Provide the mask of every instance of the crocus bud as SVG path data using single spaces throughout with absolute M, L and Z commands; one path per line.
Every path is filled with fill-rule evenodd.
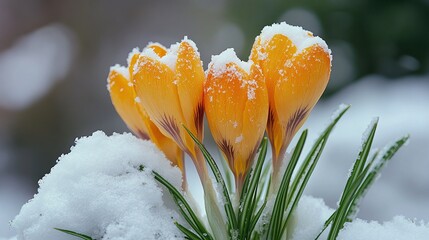
M 143 107 L 139 104 L 140 100 L 136 95 L 133 85 L 130 79 L 132 79 L 132 73 L 129 68 L 122 67 L 118 65 L 111 68 L 108 78 L 108 87 L 113 105 L 120 116 L 132 132 L 143 139 L 152 140 L 156 146 L 160 149 L 173 164 L 176 165 L 184 172 L 183 153 L 176 143 L 166 136 L 162 134 L 146 113 Z M 138 50 L 134 50 L 130 54 L 128 61 L 131 67 L 131 62 L 135 62 L 139 55 Z
M 214 139 L 223 154 L 235 176 L 237 192 L 240 192 L 243 181 L 252 163 L 264 133 L 268 114 L 268 98 L 266 85 L 262 74 L 260 68 L 251 61 L 247 62 L 243 62 L 238 59 L 233 49 L 228 49 L 217 56 L 212 56 L 212 61 L 209 65 L 207 77 L 204 88 L 205 92 L 204 104 L 208 123 Z
M 303 124 L 311 111 L 321 96 L 325 89 L 329 79 L 331 68 L 331 58 L 330 51 L 325 43 L 321 38 L 313 36 L 311 32 L 304 30 L 300 27 L 291 26 L 283 22 L 283 23 L 265 27 L 255 41 L 250 58 L 252 60 L 260 66 L 265 77 L 269 99 L 269 114 L 267 126 L 267 132 L 272 146 L 273 154 L 273 167 L 275 173 L 279 169 L 286 150 L 292 138 Z
M 195 143 L 182 126 L 184 125 L 195 135 L 202 141 L 203 135 L 203 118 L 204 114 L 203 103 L 203 91 L 204 73 L 198 51 L 193 41 L 186 38 L 179 43 L 172 45 L 163 56 L 157 54 L 158 49 L 153 47 L 149 47 L 143 50 L 133 67 L 133 81 L 137 96 L 139 97 L 143 106 L 150 118 L 161 131 L 161 132 L 175 141 L 181 149 L 190 155 L 198 169 L 205 168 L 205 162 L 197 159 L 197 151 Z

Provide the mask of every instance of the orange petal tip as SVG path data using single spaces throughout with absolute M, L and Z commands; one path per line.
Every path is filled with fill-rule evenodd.
M 167 52 L 167 48 L 161 44 L 157 42 L 149 42 L 147 46 L 143 49 L 147 49 L 149 48 L 153 50 L 159 57 L 163 57 Z
M 291 40 L 293 44 L 296 48 L 296 54 L 300 53 L 305 49 L 310 47 L 314 45 L 319 45 L 331 58 L 331 51 L 328 47 L 326 43 L 322 38 L 315 36 L 310 32 L 302 28 L 302 27 L 290 25 L 285 22 L 282 22 L 277 24 L 277 23 L 270 26 L 264 27 L 259 36 L 260 40 L 260 44 L 264 45 L 268 43 L 273 37 L 277 35 L 281 35 L 285 36 Z
M 193 41 L 186 36 L 185 36 L 183 40 L 174 44 L 171 45 L 170 48 L 166 49 L 160 44 L 158 43 L 149 43 L 149 45 L 142 51 L 141 55 L 144 56 L 148 57 L 161 62 L 167 65 L 170 69 L 175 70 L 176 64 L 178 60 L 178 53 L 182 47 L 191 47 L 194 51 L 198 58 L 199 57 L 200 57 L 197 46 L 196 45 Z M 159 54 L 158 47 L 160 47 L 164 48 L 166 52 L 163 54 Z
M 227 71 L 230 71 L 233 66 L 229 63 L 233 63 L 237 66 L 243 70 L 248 74 L 250 74 L 250 70 L 253 63 L 252 61 L 245 62 L 240 60 L 236 55 L 236 54 L 233 48 L 229 48 L 224 51 L 218 55 L 216 55 L 212 56 L 211 61 L 209 65 L 209 72 L 215 76 L 217 76 Z
M 127 60 L 128 65 L 131 65 L 132 59 L 136 54 L 140 54 L 140 51 L 138 47 L 135 47 L 135 49 L 134 47 L 128 55 Z
M 112 79 L 116 79 L 113 77 L 115 74 L 119 74 L 122 75 L 125 79 L 129 80 L 130 76 L 127 68 L 118 64 L 115 65 L 110 67 L 110 70 L 109 75 L 107 79 L 107 88 L 110 93 L 111 88 L 115 83 L 116 82 Z

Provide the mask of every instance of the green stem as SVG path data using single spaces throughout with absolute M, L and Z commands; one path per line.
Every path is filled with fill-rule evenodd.
M 206 165 L 205 160 L 200 150 L 196 148 L 196 158 L 194 161 L 198 173 L 203 187 L 206 215 L 213 234 L 215 237 L 215 239 L 229 239 L 229 235 L 226 228 L 227 225 L 221 212 L 215 190 L 213 186 L 213 183 L 209 176 Z

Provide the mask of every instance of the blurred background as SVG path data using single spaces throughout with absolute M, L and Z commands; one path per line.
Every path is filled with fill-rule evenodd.
M 380 125 L 375 143 L 379 147 L 407 133 L 411 134 L 411 141 L 385 169 L 382 176 L 364 199 L 359 217 L 364 219 L 384 221 L 398 215 L 429 221 L 429 29 L 429 0 L 362 0 L 356 1 L 334 0 L 270 0 L 266 1 L 224 0 L 145 1 L 81 0 L 68 1 L 36 0 L 30 1 L 0 0 L 0 238 L 14 235 L 8 223 L 19 211 L 21 206 L 37 192 L 38 181 L 47 173 L 61 154 L 68 152 L 76 137 L 89 135 L 97 129 L 107 133 L 128 131 L 111 104 L 105 84 L 109 67 L 117 63 L 125 65 L 128 52 L 136 46 L 142 48 L 152 40 L 167 46 L 181 40 L 185 34 L 197 43 L 205 68 L 212 56 L 232 46 L 243 60 L 247 59 L 254 39 L 264 26 L 283 21 L 295 25 L 300 25 L 326 40 L 333 53 L 333 69 L 327 90 L 306 124 L 310 131 L 310 137 L 314 139 L 330 119 L 330 115 L 341 102 L 354 105 L 337 127 L 328 144 L 307 190 L 307 194 L 323 198 L 329 206 L 335 207 L 349 170 L 357 154 L 361 140 L 361 134 L 373 117 L 380 116 Z

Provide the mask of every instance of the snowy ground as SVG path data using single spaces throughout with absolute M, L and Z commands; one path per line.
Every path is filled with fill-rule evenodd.
M 331 114 L 340 103 L 351 103 L 352 107 L 335 129 L 305 193 L 318 198 L 304 197 L 297 211 L 297 231 L 291 233 L 294 239 L 310 239 L 318 230 L 337 201 L 344 184 L 348 171 L 357 153 L 361 139 L 361 134 L 374 116 L 380 116 L 380 122 L 374 145 L 381 147 L 395 138 L 408 133 L 411 134 L 411 143 L 402 149 L 384 170 L 382 176 L 368 193 L 362 205 L 358 217 L 369 220 L 390 221 L 383 224 L 375 222 L 369 223 L 359 220 L 347 227 L 346 231 L 342 232 L 339 239 L 425 239 L 429 234 L 429 225 L 416 224 L 406 218 L 429 221 L 429 174 L 426 173 L 429 168 L 429 107 L 429 83 L 427 78 L 414 78 L 410 77 L 394 82 L 386 82 L 381 77 L 372 76 L 365 79 L 323 102 L 319 103 L 306 125 L 310 128 L 309 143 L 315 138 L 329 119 Z M 94 144 L 104 144 L 109 150 L 119 145 L 112 140 L 107 140 L 103 134 L 97 133 L 98 139 L 85 140 L 89 147 L 76 147 L 74 151 L 84 151 L 103 165 L 96 165 L 82 161 L 87 165 L 78 164 L 70 159 L 77 155 L 62 157 L 63 167 L 57 167 L 57 173 L 50 175 L 50 181 L 46 177 L 38 199 L 34 200 L 24 208 L 14 225 L 19 229 L 18 233 L 35 234 L 26 239 L 45 239 L 49 236 L 66 239 L 63 235 L 50 231 L 54 224 L 75 224 L 69 228 L 75 227 L 93 233 L 100 231 L 109 232 L 113 238 L 123 236 L 127 239 L 133 239 L 131 235 L 127 236 L 122 235 L 130 228 L 132 233 L 143 226 L 135 220 L 140 216 L 134 216 L 127 210 L 114 210 L 117 206 L 111 205 L 107 213 L 108 217 L 98 218 L 97 210 L 78 201 L 95 200 L 102 208 L 107 202 L 100 199 L 101 193 L 110 194 L 112 199 L 123 195 L 124 191 L 130 191 L 129 187 L 114 182 L 119 178 L 143 189 L 147 188 L 160 189 L 152 182 L 148 182 L 148 186 L 140 186 L 138 181 L 133 180 L 132 166 L 138 164 L 144 154 L 141 147 L 127 149 L 119 148 L 112 152 L 100 152 L 91 154 Z M 1 188 L 1 196 L 9 196 L 1 202 L 3 209 L 13 209 L 26 195 L 16 191 L 17 187 Z M 46 195 L 53 190 L 55 194 L 50 196 L 58 199 L 79 196 L 76 200 L 53 206 L 59 209 L 50 209 Z M 89 195 L 79 194 L 79 184 L 99 184 L 106 187 Z M 0 214 L 0 225 L 5 226 L 17 212 L 3 210 Z M 132 192 L 129 203 L 151 201 L 139 192 Z M 84 168 L 92 168 L 99 172 L 106 181 L 98 181 Z M 159 190 L 155 190 L 156 194 L 151 199 L 158 203 L 156 210 L 164 204 L 159 195 Z M 69 171 L 64 184 L 48 182 L 56 180 Z M 10 237 L 12 232 L 2 226 L 0 236 Z M 164 211 L 164 217 L 177 216 L 172 209 Z M 84 219 L 89 216 L 81 213 L 82 208 L 92 212 L 91 219 Z M 119 164 L 116 169 L 109 168 L 109 162 Z M 80 171 L 81 177 L 73 176 L 73 171 Z M 167 223 L 160 224 L 169 229 L 177 234 Z M 148 214 L 148 221 L 156 221 Z M 116 141 L 127 138 L 116 136 Z M 328 207 L 317 197 L 324 199 Z M 125 221 L 127 213 L 131 220 Z M 138 141 L 131 140 L 135 147 Z M 403 214 L 405 218 L 395 217 Z M 62 184 L 68 189 L 61 189 Z M 39 216 L 40 211 L 46 214 Z M 80 206 L 79 210 L 72 207 Z M 103 183 L 109 183 L 107 188 Z M 165 229 L 165 235 L 170 233 Z

